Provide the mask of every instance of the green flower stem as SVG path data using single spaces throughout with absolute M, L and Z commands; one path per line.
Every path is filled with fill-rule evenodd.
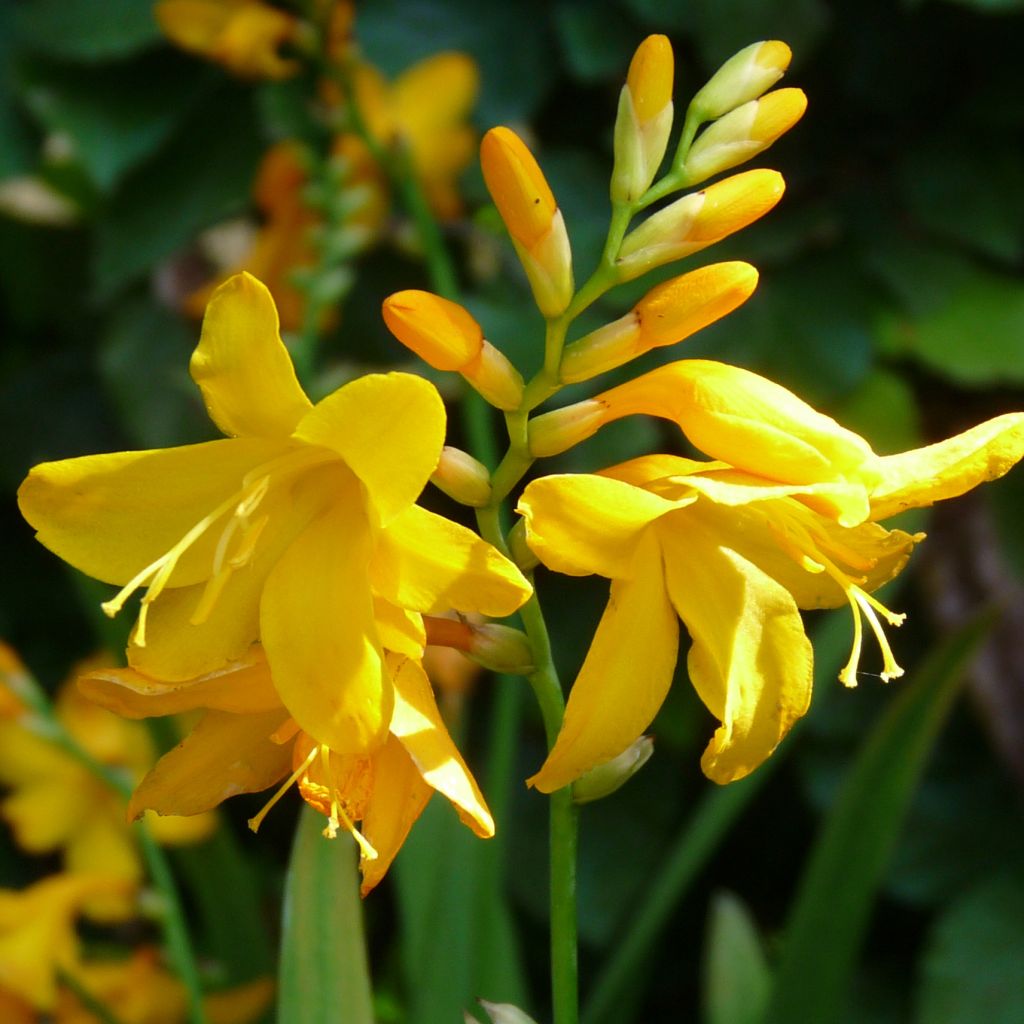
M 101 1001 L 90 992 L 77 977 L 65 969 L 58 969 L 58 978 L 61 984 L 72 992 L 85 1009 L 95 1016 L 99 1024 L 121 1024 L 120 1019 Z
M 166 856 L 143 822 L 137 826 L 141 848 L 152 880 L 160 894 L 162 903 L 161 926 L 171 962 L 186 989 L 189 1024 L 207 1024 L 197 966 L 176 884 Z M 127 801 L 132 794 L 133 784 L 125 775 L 97 761 L 81 747 L 56 716 L 52 703 L 34 678 L 24 671 L 11 681 L 12 689 L 30 710 L 24 725 L 40 736 L 50 741 L 79 762 Z

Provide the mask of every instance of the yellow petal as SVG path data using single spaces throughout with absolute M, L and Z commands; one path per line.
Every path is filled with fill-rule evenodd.
M 86 825 L 90 816 L 103 811 L 107 794 L 101 785 L 83 769 L 48 778 L 44 777 L 19 787 L 0 804 L 0 812 L 12 830 L 19 846 L 27 852 L 38 854 L 52 852 L 69 842 L 77 829 Z
M 625 578 L 634 575 L 633 560 L 635 551 L 646 527 L 658 518 L 694 499 L 670 501 L 629 484 L 599 476 L 574 474 L 543 477 L 530 483 L 524 491 L 517 509 L 525 518 L 528 544 L 544 564 L 558 572 L 571 575 L 599 574 L 612 578 Z
M 674 421 L 696 447 L 709 456 L 756 475 L 787 483 L 816 483 L 851 477 L 865 482 L 865 465 L 876 457 L 862 438 L 815 410 L 781 386 L 741 368 L 706 360 L 686 360 L 664 366 L 595 398 L 608 407 L 607 421 L 642 412 Z
M 273 686 L 268 666 L 258 648 L 254 648 L 243 661 L 231 663 L 206 675 L 176 683 L 168 683 L 151 678 L 131 669 L 101 669 L 79 677 L 78 687 L 89 699 L 122 716 L 135 719 L 179 713 L 198 708 L 213 709 L 235 713 L 262 712 L 282 707 L 280 698 Z
M 401 659 L 394 656 L 388 659 L 393 672 L 395 692 L 394 713 L 391 724 L 391 732 L 401 743 L 428 785 L 445 796 L 455 807 L 461 820 L 480 837 L 489 837 L 494 835 L 494 822 L 474 779 L 448 733 L 438 710 L 429 681 L 422 667 L 412 659 Z
M 122 586 L 175 545 L 194 526 L 238 490 L 246 473 L 287 450 L 280 442 L 257 439 L 223 440 L 171 449 L 106 454 L 46 463 L 36 466 L 22 484 L 18 494 L 21 513 L 37 531 L 37 540 L 63 559 L 90 576 Z M 209 574 L 219 531 L 209 530 L 181 555 L 170 581 L 174 587 L 195 583 Z
M 672 602 L 694 640 L 687 660 L 691 681 L 705 705 L 722 723 L 702 757 L 702 768 L 711 780 L 722 784 L 744 777 L 764 761 L 808 707 L 812 682 L 812 654 L 795 601 L 786 589 L 736 552 L 725 546 L 713 528 L 684 512 L 657 529 L 663 545 L 667 583 Z
M 89 918 L 102 923 L 114 923 L 129 920 L 137 914 L 133 892 L 142 880 L 143 872 L 132 834 L 125 826 L 123 816 L 96 815 L 75 833 L 66 849 L 65 868 L 72 873 L 104 875 L 123 880 L 127 886 L 126 891 L 100 894 L 83 903 L 83 911 Z
M 655 537 L 649 533 L 638 547 L 635 578 L 613 581 L 609 601 L 581 670 L 571 690 L 562 727 L 555 744 L 539 772 L 526 782 L 543 792 L 551 792 L 569 784 L 590 769 L 620 755 L 644 732 L 656 715 L 671 685 L 678 649 L 678 621 L 666 593 L 660 552 Z
M 473 106 L 479 86 L 479 74 L 476 63 L 468 55 L 458 52 L 438 53 L 420 61 L 401 74 L 393 83 L 391 95 L 394 115 L 401 131 L 415 141 L 432 130 L 451 125 L 465 118 Z
M 207 306 L 199 344 L 191 358 L 190 373 L 201 390 L 210 418 L 228 435 L 276 438 L 287 438 L 312 406 L 298 382 L 291 359 L 280 337 L 277 311 L 269 291 L 261 282 L 246 272 L 231 278 L 217 289 Z
M 392 692 L 377 634 L 369 582 L 370 530 L 359 492 L 353 485 L 348 496 L 310 525 L 282 556 L 267 581 L 260 611 L 261 635 L 276 687 L 289 711 L 305 732 L 340 754 L 366 753 L 384 740 L 391 715 Z
M 129 803 L 129 817 L 137 818 L 148 808 L 160 814 L 189 815 L 207 811 L 233 795 L 266 789 L 289 773 L 291 753 L 289 746 L 273 743 L 270 737 L 288 716 L 284 710 L 240 715 L 210 710 L 185 740 L 161 758 L 136 789 Z
M 694 474 L 729 468 L 725 463 L 700 461 L 660 453 L 638 457 L 600 471 L 598 475 L 626 482 L 638 487 L 648 487 L 656 482 L 675 477 L 687 477 Z
M 489 616 L 507 616 L 521 606 L 533 592 L 531 586 L 513 563 L 472 531 L 418 506 L 410 506 L 378 533 L 372 567 L 374 590 L 397 605 L 421 612 L 437 612 L 454 608 L 460 611 L 476 611 Z
M 399 607 L 375 595 L 374 600 L 374 614 L 382 647 L 389 651 L 417 659 L 422 657 L 426 641 L 424 626 L 421 615 Z
M 424 780 L 419 770 L 402 744 L 392 735 L 374 754 L 372 760 L 374 784 L 372 797 L 364 813 L 361 826 L 364 837 L 377 853 L 376 860 L 361 856 L 361 895 L 365 897 L 383 878 L 416 820 L 422 812 L 434 791 Z
M 437 465 L 443 445 L 446 420 L 444 406 L 434 386 L 421 377 L 403 373 L 366 375 L 346 385 L 323 400 L 302 420 L 295 432 L 297 438 L 335 450 L 366 486 L 372 503 L 385 523 L 416 500 Z
M 871 492 L 872 519 L 883 519 L 906 509 L 930 505 L 936 501 L 957 496 L 982 483 L 1001 477 L 1024 456 L 1024 414 L 1014 413 L 997 417 L 939 443 L 904 453 L 878 458 L 876 465 L 881 478 Z

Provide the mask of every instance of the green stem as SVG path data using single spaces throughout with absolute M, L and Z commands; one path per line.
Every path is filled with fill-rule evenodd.
M 138 829 L 141 848 L 152 879 L 162 898 L 161 926 L 171 961 L 187 990 L 189 1024 L 207 1024 L 198 970 L 177 888 L 167 858 L 144 824 L 140 822 Z M 94 759 L 65 728 L 57 716 L 49 699 L 37 681 L 25 671 L 9 679 L 9 684 L 29 709 L 23 725 L 75 759 L 127 801 L 133 792 L 133 783 L 121 773 Z

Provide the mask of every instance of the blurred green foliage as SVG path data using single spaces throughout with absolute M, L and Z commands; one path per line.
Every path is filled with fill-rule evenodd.
M 806 118 L 758 163 L 783 171 L 789 191 L 776 212 L 698 260 L 746 258 L 761 269 L 761 287 L 748 305 L 679 348 L 650 353 L 641 368 L 689 354 L 737 362 L 777 379 L 862 432 L 883 452 L 918 445 L 1024 403 L 1024 4 L 1015 0 L 886 3 L 881 0 L 524 0 L 374 0 L 358 7 L 355 34 L 367 58 L 391 76 L 433 52 L 462 49 L 479 61 L 482 79 L 476 126 L 508 123 L 529 133 L 569 225 L 579 277 L 593 265 L 604 236 L 615 100 L 633 48 L 649 32 L 667 32 L 677 50 L 677 111 L 724 57 L 759 37 L 788 40 L 796 56 L 787 80 L 810 95 Z M 199 328 L 178 307 L 207 271 L 195 240 L 203 230 L 253 212 L 249 191 L 262 153 L 276 140 L 310 131 L 301 83 L 243 83 L 163 42 L 145 0 L 25 0 L 0 6 L 0 477 L 4 490 L 0 631 L 50 687 L 100 641 L 68 573 L 33 542 L 10 497 L 33 462 L 91 452 L 185 443 L 213 436 L 186 368 Z M 879 890 L 846 1018 L 851 1024 L 1013 1022 L 1024 1019 L 1019 970 L 1024 958 L 1023 826 L 1024 672 L 1012 624 L 994 632 L 917 791 Z M 399 859 L 394 878 L 365 904 L 380 1021 L 439 1022 L 475 995 L 542 1006 L 546 960 L 545 801 L 518 784 L 542 759 L 540 721 L 520 708 L 525 728 L 495 854 L 469 853 L 448 809 L 432 807 Z M 899 687 L 869 676 L 850 694 L 825 678 L 807 722 L 785 747 L 786 761 L 744 809 L 671 914 L 621 1022 L 688 1019 L 700 1000 L 703 922 L 711 914 L 706 1022 L 743 1024 L 749 1003 L 731 1011 L 726 985 L 761 991 L 761 944 L 772 962 L 812 839 L 864 739 Z M 580 871 L 583 992 L 597 983 L 688 813 L 708 788 L 697 767 L 710 722 L 687 687 L 677 686 L 655 725 L 657 756 L 624 790 L 584 813 Z M 908 667 L 994 593 L 1021 608 L 1021 483 L 1007 480 L 964 510 L 946 513 L 895 606 L 912 614 L 894 644 Z M 478 169 L 462 182 L 471 215 L 446 231 L 461 270 L 465 299 L 495 343 L 527 372 L 540 362 L 539 330 L 519 271 L 490 214 Z M 324 380 L 308 382 L 315 393 L 368 367 L 410 364 L 378 320 L 380 301 L 395 288 L 427 286 L 414 250 L 376 248 L 354 265 L 355 284 L 324 344 Z M 265 969 L 292 819 L 283 810 L 255 840 L 240 828 L 257 799 L 226 807 L 232 828 L 216 878 L 235 878 L 263 925 L 251 957 L 225 961 L 231 981 Z M 578 669 L 604 600 L 600 583 L 540 577 L 565 679 Z M 628 421 L 543 468 L 589 469 L 677 442 L 660 424 Z M 187 855 L 178 866 L 193 895 L 199 950 L 224 959 L 225 940 Z M 478 738 L 499 692 L 485 681 L 468 709 L 469 758 L 485 773 L 489 747 Z M 652 281 L 617 289 L 579 323 L 580 332 L 624 311 Z M 61 200 L 59 218 L 18 204 L 9 186 L 30 179 Z M 32 871 L 0 835 L 0 877 L 7 886 Z M 474 894 L 498 888 L 508 899 L 487 918 Z M 945 573 L 951 552 L 990 571 Z M 739 903 L 710 902 L 713 889 L 735 892 Z

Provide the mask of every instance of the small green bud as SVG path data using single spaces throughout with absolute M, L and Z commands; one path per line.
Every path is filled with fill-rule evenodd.
M 638 772 L 653 754 L 654 745 L 651 736 L 641 736 L 625 751 L 611 760 L 588 771 L 572 785 L 574 803 L 581 804 L 591 802 L 608 796 L 616 791 Z

